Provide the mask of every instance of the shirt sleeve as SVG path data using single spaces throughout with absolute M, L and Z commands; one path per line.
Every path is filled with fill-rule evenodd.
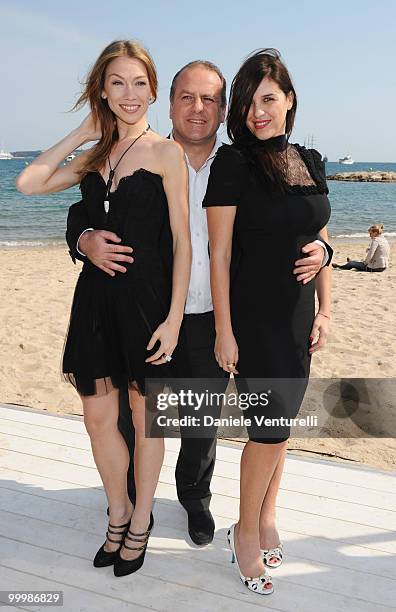
M 206 193 L 204 197 L 202 205 L 204 208 L 214 206 L 239 206 L 246 185 L 247 173 L 247 167 L 245 159 L 240 152 L 231 145 L 222 145 L 218 150 L 215 158 L 212 163 Z
M 85 258 L 78 249 L 78 242 L 82 234 L 91 224 L 87 212 L 87 208 L 82 200 L 72 205 L 69 209 L 67 220 L 66 239 L 69 249 L 69 253 L 74 263 L 77 258 L 83 262 Z
M 94 231 L 94 228 L 86 228 L 80 235 L 76 244 L 76 249 L 79 254 L 83 257 L 85 258 L 87 256 L 80 250 L 79 245 L 80 240 L 83 235 L 84 234 L 89 231 Z
M 378 240 L 374 237 L 371 241 L 371 243 L 365 259 L 364 261 L 365 265 L 369 266 L 371 262 L 378 247 Z

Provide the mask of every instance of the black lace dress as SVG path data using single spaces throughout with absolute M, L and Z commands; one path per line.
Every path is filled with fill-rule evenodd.
M 206 194 L 203 203 L 204 207 L 231 205 L 237 206 L 234 228 L 232 261 L 230 276 L 230 304 L 233 330 L 239 349 L 237 386 L 240 391 L 252 390 L 253 386 L 246 383 L 246 379 L 256 379 L 261 390 L 268 390 L 269 381 L 263 379 L 283 379 L 285 383 L 277 395 L 273 394 L 268 406 L 268 415 L 295 417 L 301 405 L 310 371 L 309 339 L 314 318 L 315 298 L 315 281 L 304 284 L 297 282 L 293 271 L 295 261 L 301 257 L 301 247 L 315 240 L 317 233 L 327 224 L 330 214 L 324 166 L 319 153 L 295 144 L 289 145 L 283 137 L 275 137 L 270 143 L 283 163 L 283 191 L 266 179 L 259 165 L 251 162 L 248 156 L 232 145 L 225 145 L 220 148 L 212 165 Z M 249 431 L 250 438 L 263 442 L 277 442 L 288 437 L 288 429 L 280 429 L 280 435 L 271 436 L 270 432 L 258 427 Z M 250 406 L 248 417 L 261 411 Z
M 91 395 L 96 393 L 96 380 L 110 378 L 114 387 L 130 385 L 145 395 L 145 378 L 167 378 L 187 375 L 185 354 L 182 358 L 183 329 L 171 363 L 162 365 L 145 364 L 145 360 L 158 349 L 159 343 L 149 352 L 146 348 L 153 332 L 166 319 L 170 307 L 172 283 L 172 239 L 167 201 L 160 175 L 141 169 L 121 179 L 116 190 L 110 196 L 109 214 L 105 214 L 103 203 L 107 186 L 99 172 L 89 172 L 83 179 L 80 186 L 90 225 L 93 229 L 105 229 L 115 232 L 122 240 L 122 244 L 133 247 L 134 263 L 124 263 L 128 271 L 111 277 L 86 260 L 76 286 L 63 358 L 63 371 L 67 379 L 74 384 L 81 395 Z

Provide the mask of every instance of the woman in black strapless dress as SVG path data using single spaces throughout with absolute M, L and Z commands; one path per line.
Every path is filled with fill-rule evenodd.
M 239 523 L 230 528 L 229 541 L 234 554 L 236 547 L 241 578 L 251 590 L 264 595 L 273 592 L 272 580 L 265 572 L 265 566 L 278 567 L 282 560 L 282 550 L 275 524 L 275 503 L 284 463 L 289 427 L 270 428 L 256 423 L 255 416 L 295 418 L 301 405 L 308 380 L 312 353 L 324 345 L 330 314 L 330 298 L 329 267 L 322 269 L 316 280 L 304 284 L 295 282 L 293 274 L 294 262 L 302 247 L 313 240 L 319 231 L 326 240 L 325 227 L 330 215 L 324 166 L 319 153 L 289 142 L 297 104 L 296 94 L 286 68 L 275 50 L 268 49 L 256 53 L 246 60 L 233 81 L 228 120 L 228 133 L 233 144 L 221 146 L 212 165 L 208 186 L 203 205 L 207 208 L 211 258 L 211 279 L 217 335 L 215 352 L 219 365 L 234 375 L 239 392 L 273 392 L 266 407 L 251 403 L 244 417 L 252 419 L 252 426 L 248 428 L 249 440 L 244 449 L 241 464 L 241 498 Z M 319 309 L 315 317 L 315 286 L 318 295 Z M 281 239 L 282 249 L 277 248 Z
M 146 50 L 134 41 L 117 41 L 106 47 L 89 73 L 85 89 L 76 106 L 89 102 L 92 112 L 83 123 L 60 142 L 37 158 L 18 178 L 17 188 L 27 194 L 53 193 L 80 183 L 83 201 L 92 229 L 105 229 L 117 233 L 123 244 L 133 248 L 133 264 L 126 264 L 127 272 L 112 277 L 86 260 L 77 283 L 63 358 L 63 373 L 75 386 L 82 399 L 85 425 L 90 436 L 94 458 L 102 479 L 108 500 L 110 520 L 106 541 L 94 557 L 95 567 L 114 565 L 115 576 L 132 573 L 142 566 L 153 519 L 151 509 L 164 453 L 164 440 L 160 438 L 145 438 L 145 378 L 155 378 L 163 386 L 168 378 L 189 374 L 179 339 L 190 273 L 191 253 L 188 219 L 188 176 L 183 151 L 177 143 L 163 138 L 151 131 L 146 118 L 148 105 L 157 98 L 157 77 L 154 63 Z M 136 501 L 134 509 L 127 493 L 128 449 L 117 425 L 119 412 L 118 387 L 128 385 L 135 435 L 134 473 L 136 489 Z M 66 166 L 60 166 L 68 154 L 92 139 L 99 141 L 93 148 L 82 153 Z

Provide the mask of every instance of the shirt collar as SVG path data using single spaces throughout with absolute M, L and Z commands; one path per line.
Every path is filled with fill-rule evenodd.
M 211 152 L 206 160 L 202 165 L 201 168 L 205 166 L 208 161 L 214 158 L 218 150 L 223 144 L 218 134 L 216 134 L 216 138 L 214 146 Z M 172 130 L 169 136 L 169 140 L 174 140 L 173 134 Z M 189 162 L 187 154 L 185 153 L 186 160 L 188 165 L 191 166 Z

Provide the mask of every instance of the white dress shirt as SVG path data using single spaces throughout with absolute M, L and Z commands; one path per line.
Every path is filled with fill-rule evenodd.
M 201 205 L 206 192 L 211 165 L 219 147 L 223 144 L 217 135 L 214 146 L 208 158 L 197 172 L 190 164 L 186 154 L 186 159 L 189 176 L 189 200 L 190 226 L 192 249 L 192 263 L 190 281 L 185 310 L 185 314 L 195 314 L 208 312 L 213 310 L 210 285 L 210 269 L 208 245 L 208 232 L 206 211 Z
M 190 281 L 184 314 L 202 314 L 213 310 L 210 283 L 210 268 L 208 244 L 208 232 L 206 211 L 201 205 L 206 192 L 211 165 L 220 146 L 224 144 L 217 135 L 215 144 L 209 156 L 202 166 L 197 171 L 191 166 L 187 154 L 185 155 L 189 176 L 189 218 L 192 248 L 192 263 Z M 324 248 L 323 266 L 328 262 L 328 254 L 323 242 L 314 240 Z M 80 236 L 77 245 L 77 249 L 80 254 L 84 255 L 78 248 L 79 241 L 84 232 L 93 229 L 88 227 Z

